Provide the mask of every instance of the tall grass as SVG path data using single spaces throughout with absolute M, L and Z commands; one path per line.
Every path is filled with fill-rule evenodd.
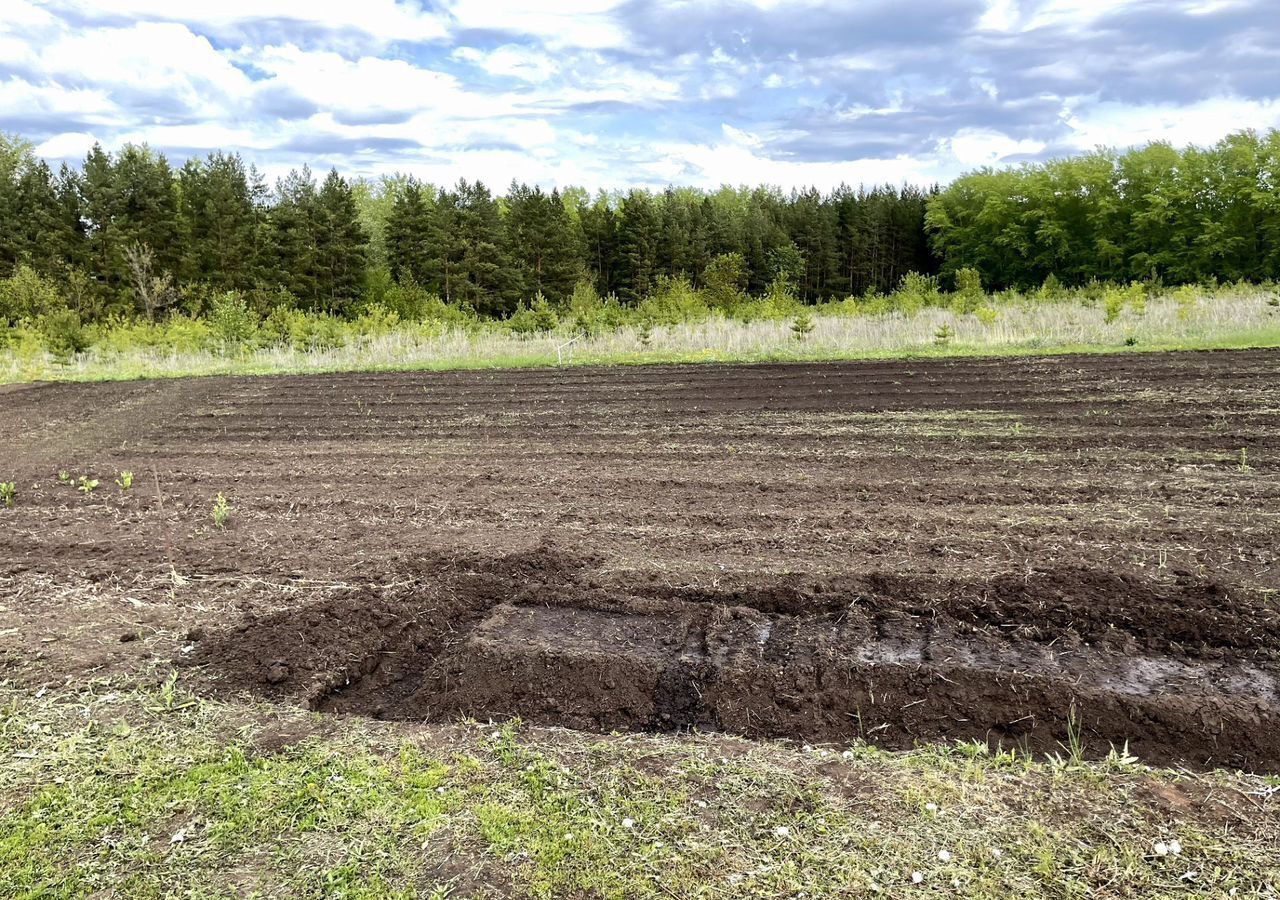
M 995 302 L 972 315 L 930 305 L 912 313 L 834 314 L 835 306 L 812 318 L 812 331 L 798 337 L 789 318 L 744 322 L 715 315 L 701 322 L 654 326 L 626 325 L 591 336 L 576 335 L 567 324 L 547 332 L 521 336 L 499 327 L 466 328 L 404 324 L 380 333 L 354 336 L 337 346 L 302 350 L 288 344 L 248 349 L 167 349 L 151 346 L 95 347 L 60 361 L 30 341 L 0 351 L 0 382 L 115 379 L 236 373 L 247 374 L 396 369 L 430 369 L 665 362 L 787 360 L 825 360 L 918 355 L 970 355 L 1257 346 L 1280 347 L 1280 309 L 1270 291 L 1239 289 L 1208 296 L 1169 295 L 1148 300 L 1142 308 L 1125 308 L 1118 313 L 1078 299 Z

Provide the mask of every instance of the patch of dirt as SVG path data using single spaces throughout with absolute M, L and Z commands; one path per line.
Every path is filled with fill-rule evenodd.
M 1125 744 L 1145 761 L 1265 769 L 1280 766 L 1279 616 L 1257 612 L 1251 662 L 1222 653 L 1253 625 L 1226 626 L 1225 617 L 1207 616 L 1204 634 L 1148 635 L 1135 616 L 1112 622 L 1124 583 L 1076 570 L 966 584 L 903 576 L 827 581 L 789 577 L 709 594 L 649 586 L 629 594 L 617 576 L 601 579 L 590 562 L 544 548 L 509 557 L 425 564 L 415 581 L 246 619 L 201 641 L 187 661 L 213 672 L 219 692 L 249 691 L 324 711 L 417 721 L 522 717 L 527 722 L 595 731 L 725 731 L 751 737 L 840 742 L 861 738 L 896 749 L 929 739 L 976 739 L 1043 752 L 1063 751 L 1074 726 L 1092 756 Z M 1036 591 L 1051 610 L 1084 584 L 1110 588 L 1109 602 L 1077 605 L 1072 620 L 1040 615 L 1034 628 L 1005 628 L 953 598 L 985 597 L 988 610 L 1016 610 Z M 1126 598 L 1157 622 L 1160 609 L 1190 608 L 1199 597 L 1221 595 L 1211 587 L 1141 588 Z

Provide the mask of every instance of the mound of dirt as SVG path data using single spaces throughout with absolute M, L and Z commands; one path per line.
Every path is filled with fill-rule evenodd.
M 748 736 L 838 742 L 861 738 L 896 749 L 929 739 L 978 739 L 1040 752 L 1061 750 L 1074 720 L 1088 753 L 1099 754 L 1124 744 L 1147 762 L 1280 769 L 1279 620 L 1262 604 L 1237 602 L 1210 582 L 1161 585 L 1086 570 L 1066 569 L 964 583 L 925 576 L 873 575 L 837 579 L 763 578 L 710 591 L 681 586 L 627 585 L 593 570 L 594 561 L 545 548 L 505 558 L 439 557 L 421 561 L 410 579 L 260 616 L 249 611 L 238 625 L 206 636 L 186 661 L 206 668 L 218 692 L 252 692 L 320 710 L 406 720 L 521 717 L 524 721 L 596 731 L 722 730 Z

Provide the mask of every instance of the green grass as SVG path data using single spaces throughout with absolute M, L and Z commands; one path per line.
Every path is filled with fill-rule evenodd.
M 536 897 L 841 897 L 866 895 L 996 897 L 1171 896 L 1266 896 L 1280 885 L 1277 812 L 1245 796 L 1266 782 L 1231 774 L 1191 776 L 1149 769 L 1118 756 L 1100 763 L 1041 763 L 971 744 L 890 755 L 864 746 L 816 751 L 722 737 L 595 736 L 520 727 L 518 723 L 412 728 L 194 700 L 172 684 L 150 693 L 103 681 L 43 697 L 3 688 L 0 721 L 0 897 L 100 896 L 157 897 L 438 897 L 472 895 Z M 1209 802 L 1178 813 L 1152 802 L 1152 788 L 1234 804 L 1240 816 L 1228 830 Z M 1178 857 L 1155 855 L 1155 843 L 1177 839 L 1184 850 Z
M 116 352 L 94 349 L 61 362 L 30 342 L 0 352 L 0 383 L 45 380 L 91 381 L 202 375 L 254 375 L 316 372 L 468 369 L 595 365 L 913 359 L 1280 347 L 1280 310 L 1265 291 L 1242 291 L 1206 299 L 1189 309 L 1170 296 L 1151 300 L 1141 314 L 1128 311 L 1111 323 L 1102 309 L 1072 301 L 1010 304 L 987 318 L 931 307 L 912 314 L 813 317 L 814 331 L 797 341 L 789 318 L 748 322 L 715 318 L 700 322 L 644 328 L 629 325 L 563 346 L 575 335 L 567 327 L 547 334 L 519 337 L 494 325 L 478 330 L 450 330 L 406 324 L 385 333 L 355 336 L 342 346 L 311 350 L 277 346 L 230 351 L 136 347 Z M 955 336 L 940 347 L 934 336 L 945 325 Z

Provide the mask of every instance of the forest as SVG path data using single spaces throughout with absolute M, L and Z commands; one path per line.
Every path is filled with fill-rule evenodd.
M 502 320 L 530 307 L 563 308 L 582 285 L 626 309 L 675 283 L 727 313 L 746 299 L 780 291 L 802 305 L 891 294 L 910 276 L 937 277 L 945 290 L 974 273 L 988 291 L 1142 281 L 1173 284 L 1271 280 L 1280 276 L 1280 132 L 1234 134 L 1211 147 L 1178 149 L 1162 143 L 1126 151 L 1100 150 L 1069 159 L 968 173 L 945 187 L 840 187 L 833 191 L 738 187 L 589 193 L 580 187 L 553 190 L 512 182 L 501 196 L 476 180 L 438 187 L 406 176 L 347 180 L 334 169 L 320 179 L 304 166 L 269 185 L 257 168 L 236 154 L 217 152 L 176 166 L 146 146 L 127 145 L 113 154 L 95 145 L 80 166 L 52 168 L 22 138 L 0 135 L 0 319 L 7 325 L 55 318 L 67 327 L 103 321 L 205 315 L 229 295 L 259 319 L 283 309 L 348 317 L 375 306 L 412 319 L 432 305 Z

